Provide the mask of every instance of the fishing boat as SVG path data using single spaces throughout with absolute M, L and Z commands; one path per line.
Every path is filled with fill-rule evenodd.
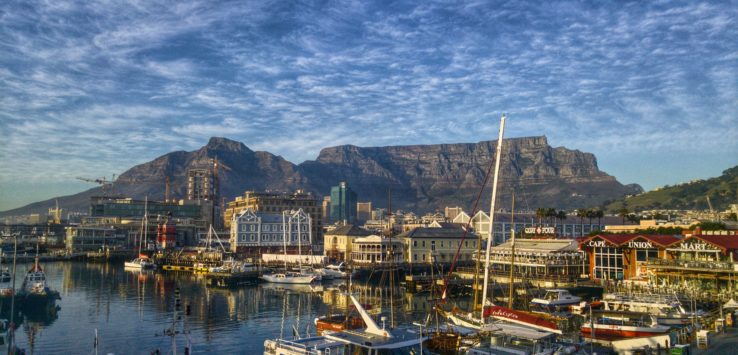
M 148 221 L 147 206 L 148 206 L 146 197 L 145 202 L 144 215 L 142 219 L 141 229 L 142 231 L 140 239 L 139 237 L 138 253 L 138 257 L 132 260 L 124 262 L 124 267 L 128 269 L 149 269 L 154 268 L 155 264 L 153 260 L 147 255 L 142 253 L 143 246 L 147 241 Z
M 699 319 L 707 314 L 703 311 L 689 312 L 685 310 L 677 296 L 667 295 L 643 294 L 610 293 L 604 295 L 602 301 L 603 309 L 609 311 L 641 312 L 655 315 L 658 323 L 664 325 L 686 325 L 691 323 L 693 319 Z
M 541 298 L 535 298 L 531 300 L 530 305 L 531 309 L 535 310 L 554 311 L 569 310 L 571 306 L 578 305 L 582 300 L 582 298 L 571 294 L 568 290 L 560 289 L 551 289 L 546 291 L 545 295 Z
M 581 335 L 592 337 L 594 328 L 594 335 L 598 337 L 604 336 L 628 338 L 631 337 L 641 337 L 652 336 L 667 333 L 672 327 L 658 324 L 655 316 L 646 313 L 628 312 L 597 311 L 593 312 L 589 319 L 581 327 Z

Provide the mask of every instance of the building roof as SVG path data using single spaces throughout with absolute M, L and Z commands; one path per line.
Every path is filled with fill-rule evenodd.
M 562 251 L 569 252 L 578 251 L 579 247 L 576 240 L 572 239 L 520 239 L 516 238 L 515 245 L 516 253 L 525 251 L 536 252 L 555 252 Z M 511 249 L 511 240 L 491 248 L 496 251 L 509 250 Z
M 596 238 L 602 239 L 615 246 L 622 246 L 633 240 L 640 238 L 654 243 L 662 247 L 666 247 L 678 242 L 683 239 L 673 235 L 660 235 L 638 234 L 598 234 L 583 239 L 579 239 L 579 244 L 582 245 L 587 242 Z
M 368 236 L 372 234 L 369 230 L 364 229 L 352 224 L 344 225 L 335 228 L 335 229 L 325 233 L 325 235 L 330 235 L 351 236 Z
M 390 238 L 388 238 L 373 234 L 366 237 L 357 238 L 352 242 L 357 243 L 388 243 L 390 242 Z M 392 243 L 402 243 L 402 241 L 401 240 L 397 238 L 393 238 Z
M 693 239 L 698 239 L 715 246 L 719 248 L 724 252 L 728 252 L 738 250 L 738 236 L 734 235 L 692 235 L 681 240 L 685 241 Z
M 460 239 L 465 234 L 462 228 L 454 226 L 450 228 L 439 228 L 417 227 L 403 233 L 397 236 L 397 238 L 439 238 Z M 476 239 L 476 235 L 472 232 L 467 233 L 467 238 L 472 236 Z

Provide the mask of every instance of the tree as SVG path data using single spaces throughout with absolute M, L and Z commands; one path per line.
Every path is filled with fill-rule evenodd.
M 604 211 L 603 211 L 599 209 L 597 210 L 595 210 L 594 213 L 595 216 L 598 220 L 598 229 L 600 228 L 601 224 L 601 220 L 604 216 Z
M 553 208 L 547 208 L 546 211 L 546 217 L 548 218 L 549 222 L 550 224 L 552 219 L 553 220 L 556 216 L 557 211 Z
M 727 229 L 725 224 L 721 222 L 707 221 L 703 221 L 696 225 L 703 231 L 718 230 L 723 230 Z
M 619 210 L 618 211 L 618 216 L 620 216 L 622 220 L 622 224 L 625 224 L 625 220 L 626 218 L 630 213 L 630 211 L 626 208 L 624 207 Z
M 596 217 L 595 211 L 593 210 L 587 210 L 586 213 L 586 217 L 588 218 L 590 226 L 591 226 L 592 222 L 592 219 Z
M 576 210 L 576 214 L 580 219 L 580 229 L 582 232 L 583 235 L 583 220 L 587 215 L 587 210 L 581 208 Z
M 543 224 L 542 223 L 542 219 L 546 216 L 547 209 L 542 207 L 536 209 L 536 216 L 538 217 L 539 221 L 539 225 Z
M 562 210 L 557 212 L 556 218 L 561 221 L 562 225 L 564 222 L 567 218 L 567 213 L 564 211 Z

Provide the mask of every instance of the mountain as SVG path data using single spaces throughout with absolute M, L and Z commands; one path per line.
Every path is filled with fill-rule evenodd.
M 393 208 L 423 212 L 458 205 L 470 210 L 494 156 L 496 140 L 476 143 L 375 147 L 338 146 L 323 149 L 315 160 L 296 165 L 269 152 L 253 151 L 242 143 L 214 136 L 204 147 L 192 152 L 178 151 L 166 154 L 146 163 L 135 166 L 119 176 L 113 187 L 113 193 L 138 198 L 163 199 L 166 179 L 170 179 L 171 197 L 180 198 L 186 194 L 186 173 L 188 169 L 211 166 L 211 159 L 218 158 L 221 195 L 230 200 L 248 190 L 291 191 L 300 187 L 319 196 L 328 195 L 332 186 L 346 180 L 361 201 L 372 201 L 374 207 L 387 207 L 389 189 Z M 599 170 L 594 155 L 561 147 L 550 147 L 545 136 L 504 139 L 498 194 L 502 197 L 498 205 L 506 209 L 515 190 L 518 209 L 534 209 L 538 207 L 551 207 L 566 209 L 595 206 L 628 195 L 642 192 L 641 186 L 624 186 L 613 177 Z M 68 211 L 87 211 L 90 196 L 100 195 L 104 192 L 99 187 L 77 194 L 58 198 L 59 204 Z M 43 213 L 54 204 L 54 198 L 0 213 L 0 215 L 17 215 L 31 213 Z M 480 207 L 489 205 L 491 180 L 483 194 Z
M 709 206 L 707 200 L 708 195 L 714 210 L 721 211 L 726 209 L 738 200 L 738 166 L 723 171 L 721 176 L 704 180 L 698 180 L 671 186 L 667 186 L 644 193 L 628 197 L 622 200 L 608 204 L 607 209 L 614 212 L 624 207 L 631 211 L 639 211 L 655 209 L 685 209 L 708 210 Z

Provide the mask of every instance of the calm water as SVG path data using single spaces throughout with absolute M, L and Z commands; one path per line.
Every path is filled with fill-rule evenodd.
M 295 330 L 302 334 L 316 332 L 312 321 L 316 316 L 328 313 L 340 313 L 345 307 L 345 298 L 337 290 L 344 285 L 340 282 L 319 284 L 311 286 L 292 286 L 282 287 L 271 284 L 250 285 L 232 289 L 220 289 L 206 288 L 200 276 L 187 273 L 141 272 L 126 271 L 121 264 L 105 264 L 78 262 L 44 263 L 50 287 L 60 292 L 62 299 L 56 302 L 60 309 L 41 318 L 24 319 L 16 334 L 16 344 L 30 353 L 43 354 L 88 354 L 93 351 L 94 333 L 97 328 L 99 336 L 99 354 L 147 354 L 158 348 L 164 353 L 171 353 L 172 338 L 161 334 L 173 324 L 175 289 L 180 288 L 182 309 L 189 305 L 191 312 L 183 322 L 188 334 L 175 337 L 177 349 L 181 354 L 188 338 L 194 353 L 218 353 L 263 354 L 263 340 L 280 336 L 291 337 Z M 410 295 L 396 287 L 395 318 L 398 323 L 424 319 L 432 306 L 428 294 Z M 354 291 L 359 293 L 360 302 L 378 305 L 383 299 L 385 304 L 374 310 L 390 316 L 389 298 L 390 290 L 387 285 L 356 285 Z M 19 265 L 18 272 L 20 281 L 27 265 Z

